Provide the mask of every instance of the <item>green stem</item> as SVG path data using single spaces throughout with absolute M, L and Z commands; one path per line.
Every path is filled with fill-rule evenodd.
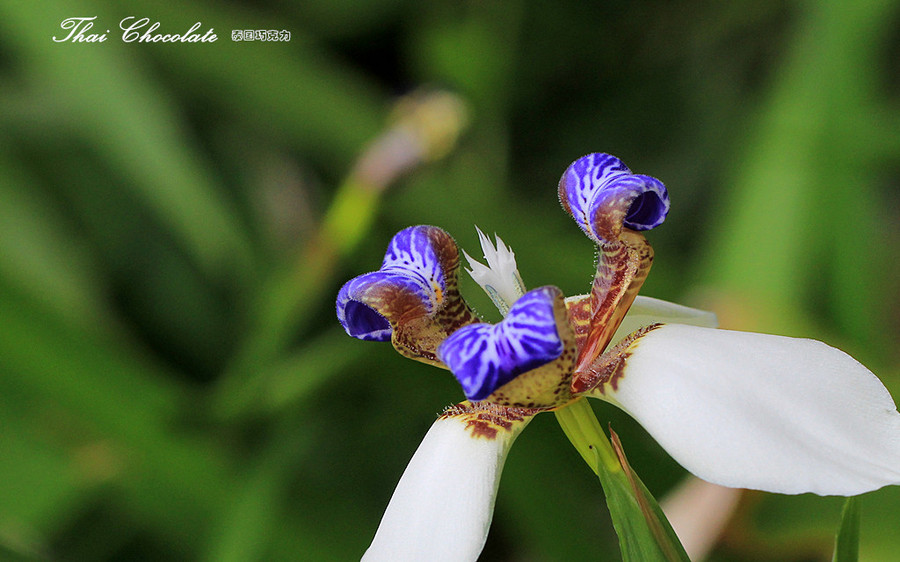
M 832 558 L 833 562 L 858 562 L 860 524 L 860 505 L 858 497 L 848 497 L 845 502 L 842 512 L 841 524 L 836 537 L 834 553 Z
M 688 557 L 658 504 L 629 465 L 616 435 L 612 433 L 613 443 L 607 438 L 587 401 L 583 398 L 555 412 L 558 420 L 565 433 L 587 463 L 598 476 L 605 493 L 611 519 L 618 535 L 623 562 L 689 562 Z
M 585 461 L 598 476 L 600 475 L 600 468 L 597 463 L 601 462 L 605 465 L 607 472 L 613 473 L 622 471 L 619 461 L 607 437 L 599 423 L 587 399 L 579 399 L 571 404 L 554 412 L 558 422 L 566 435 Z

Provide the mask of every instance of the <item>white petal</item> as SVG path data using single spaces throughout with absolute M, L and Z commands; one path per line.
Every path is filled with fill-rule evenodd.
M 684 306 L 659 299 L 638 295 L 610 342 L 614 344 L 641 327 L 657 323 L 675 323 L 714 328 L 718 326 L 718 320 L 714 313 Z
M 483 253 L 488 265 L 484 265 L 463 252 L 471 268 L 467 270 L 471 277 L 485 290 L 499 310 L 505 316 L 511 306 L 525 293 L 524 284 L 518 271 L 514 254 L 510 248 L 495 234 L 496 247 L 480 229 L 476 227 Z
M 503 465 L 514 439 L 531 418 L 527 417 L 512 421 L 511 428 L 489 427 L 487 436 L 479 436 L 470 423 L 473 418 L 466 415 L 444 415 L 433 424 L 411 460 L 395 490 L 371 545 L 363 557 L 364 561 L 475 561 L 483 548 L 492 517 L 495 498 Z M 488 432 L 499 429 L 492 438 Z
M 717 484 L 793 494 L 811 492 L 823 495 L 853 495 L 900 482 L 900 416 L 888 391 L 870 371 L 843 352 L 817 341 L 679 325 L 666 325 L 651 330 L 631 343 L 624 353 L 618 376 L 597 390 L 594 395 L 617 403 L 637 420 L 682 465 L 697 476 Z

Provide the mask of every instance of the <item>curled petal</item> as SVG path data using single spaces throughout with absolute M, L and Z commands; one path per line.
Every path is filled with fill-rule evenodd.
M 669 208 L 669 201 L 666 188 L 660 181 L 650 176 L 633 174 L 617 157 L 603 153 L 593 153 L 578 159 L 569 166 L 559 181 L 559 197 L 564 209 L 571 214 L 585 233 L 598 244 L 617 240 L 623 226 L 635 230 L 648 230 L 660 225 L 664 221 Z
M 448 235 L 435 227 L 420 226 L 404 229 L 393 237 L 379 271 L 359 276 L 346 283 L 339 292 L 337 307 L 338 317 L 348 334 L 361 339 L 385 339 L 381 334 L 386 328 L 390 336 L 390 320 L 397 322 L 402 316 L 410 314 L 423 315 L 432 314 L 442 302 L 447 283 L 444 268 L 437 251 L 440 245 L 455 245 Z M 407 297 L 398 301 L 399 294 Z
M 422 288 L 417 279 L 412 279 L 407 275 L 391 274 L 379 271 L 359 276 L 346 283 L 339 292 L 336 307 L 338 319 L 348 335 L 362 340 L 379 341 L 390 341 L 393 331 L 386 315 L 402 317 L 403 308 L 394 314 L 388 307 L 388 303 L 393 302 L 396 310 L 397 304 L 403 303 L 408 310 L 425 310 L 425 304 L 432 299 L 420 299 Z
M 371 545 L 363 557 L 363 561 L 445 561 L 476 560 L 484 545 L 492 518 L 495 499 L 503 466 L 508 452 L 515 438 L 531 419 L 535 412 L 486 404 L 475 405 L 464 403 L 450 409 L 433 424 L 406 469 L 390 501 Z
M 359 339 L 379 341 L 391 340 L 401 353 L 431 363 L 436 363 L 435 349 L 441 341 L 460 326 L 475 321 L 474 316 L 459 294 L 457 284 L 459 256 L 455 241 L 443 230 L 430 226 L 415 226 L 403 230 L 392 238 L 381 267 L 378 271 L 359 276 L 346 283 L 338 294 L 336 308 L 338 318 L 347 333 Z
M 619 241 L 600 245 L 597 263 L 597 268 L 591 290 L 590 311 L 586 327 L 583 323 L 584 318 L 577 315 L 572 318 L 579 332 L 582 327 L 586 328 L 584 344 L 580 349 L 576 366 L 576 376 L 573 380 L 573 389 L 580 387 L 582 382 L 579 374 L 593 362 L 607 346 L 634 300 L 648 274 L 652 264 L 653 254 L 652 248 L 642 234 L 631 230 L 627 230 L 620 233 Z
M 593 395 L 615 403 L 632 415 L 680 464 L 699 477 L 724 486 L 749 488 L 789 494 L 812 492 L 822 495 L 853 495 L 900 482 L 900 416 L 888 391 L 869 370 L 841 351 L 817 341 L 673 324 L 650 326 L 629 337 L 599 359 L 596 367 L 603 379 Z
M 510 309 L 506 318 L 497 325 L 477 324 L 462 328 L 449 337 L 439 348 L 439 356 L 459 380 L 467 397 L 471 400 L 483 400 L 518 376 L 554 361 L 562 355 L 567 343 L 560 334 L 560 325 L 567 327 L 563 298 L 558 288 L 549 286 L 533 290 L 522 296 Z M 558 382 L 554 380 L 549 383 L 555 389 Z

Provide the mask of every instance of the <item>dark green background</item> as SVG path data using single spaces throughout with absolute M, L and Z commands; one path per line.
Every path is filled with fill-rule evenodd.
M 648 235 L 658 256 L 643 293 L 715 310 L 726 327 L 817 337 L 841 347 L 869 365 L 898 396 L 898 256 L 900 252 L 900 5 L 892 1 L 820 2 L 416 2 L 409 0 L 154 3 L 145 1 L 0 3 L 0 547 L 9 558 L 60 560 L 351 560 L 364 552 L 402 470 L 436 413 L 462 396 L 449 374 L 401 358 L 389 347 L 346 338 L 334 317 L 334 296 L 345 279 L 377 268 L 390 236 L 408 224 L 439 224 L 474 255 L 478 251 L 474 223 L 512 245 L 527 286 L 554 284 L 570 295 L 588 291 L 594 248 L 557 204 L 556 181 L 569 162 L 590 151 L 612 152 L 638 172 L 656 176 L 668 185 L 673 207 L 666 224 Z M 600 487 L 550 415 L 537 417 L 510 453 L 484 560 L 616 560 L 617 547 Z M 337 189 L 367 143 L 380 133 L 396 97 L 424 85 L 455 90 L 470 107 L 469 127 L 453 152 L 401 179 L 385 194 L 363 241 L 340 258 L 331 274 L 306 270 L 300 249 L 311 240 Z M 826 560 L 839 517 L 841 499 L 748 494 L 714 558 L 718 560 Z M 597 405 L 598 416 L 619 433 L 634 467 L 659 497 L 685 474 L 634 422 L 610 407 Z M 900 546 L 900 489 L 890 488 L 864 496 L 861 543 L 864 560 L 893 560 Z M 162 22 L 159 32 L 182 33 L 198 20 L 220 36 L 215 44 L 124 44 L 116 32 L 120 19 L 131 15 Z M 94 15 L 109 39 L 97 44 L 55 43 L 63 18 Z M 234 43 L 231 29 L 287 29 L 289 43 Z M 489 303 L 467 279 L 462 290 L 489 317 Z M 291 267 L 321 283 L 278 284 Z

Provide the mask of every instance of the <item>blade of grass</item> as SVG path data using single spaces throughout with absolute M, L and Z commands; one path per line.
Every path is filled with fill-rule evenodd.
M 94 257 L 90 249 L 76 243 L 76 237 L 51 205 L 42 199 L 39 192 L 30 187 L 34 181 L 25 170 L 9 159 L 5 150 L 0 150 L 0 274 L 37 298 L 72 322 L 78 322 L 86 328 L 95 328 L 109 322 L 108 312 L 99 294 L 100 283 L 95 270 Z
M 841 523 L 835 538 L 835 547 L 832 562 L 857 562 L 858 558 L 860 526 L 860 503 L 858 497 L 848 497 L 845 502 L 842 510 Z
M 872 0 L 864 6 L 829 2 L 805 5 L 787 61 L 777 74 L 772 93 L 735 166 L 725 208 L 714 221 L 715 227 L 702 278 L 731 299 L 759 304 L 753 316 L 745 316 L 740 328 L 793 333 L 803 326 L 802 306 L 821 275 L 820 261 L 829 257 L 829 235 L 838 227 L 833 212 L 843 212 L 835 197 L 842 189 L 836 182 L 850 181 L 852 185 L 843 185 L 854 193 L 859 187 L 853 171 L 854 147 L 859 131 L 848 135 L 844 125 L 836 126 L 846 134 L 834 135 L 836 122 L 858 124 L 862 79 L 849 69 L 865 67 L 875 40 L 894 6 L 880 0 Z M 834 165 L 837 153 L 846 173 L 830 174 L 826 171 Z
M 143 0 L 130 4 L 133 11 L 149 14 L 170 26 L 189 26 L 197 20 L 215 29 L 219 36 L 214 48 L 201 57 L 192 55 L 188 49 L 160 47 L 149 52 L 159 58 L 165 71 L 174 75 L 174 82 L 194 95 L 199 94 L 228 115 L 243 119 L 247 108 L 253 108 L 252 125 L 280 137 L 287 137 L 305 154 L 310 154 L 340 169 L 381 126 L 387 106 L 387 97 L 372 80 L 317 45 L 313 33 L 289 25 L 284 18 L 265 18 L 259 11 L 244 9 L 235 4 L 204 2 L 176 5 Z M 288 24 L 292 36 L 289 42 L 258 45 L 231 41 L 230 31 L 234 29 L 285 29 Z

